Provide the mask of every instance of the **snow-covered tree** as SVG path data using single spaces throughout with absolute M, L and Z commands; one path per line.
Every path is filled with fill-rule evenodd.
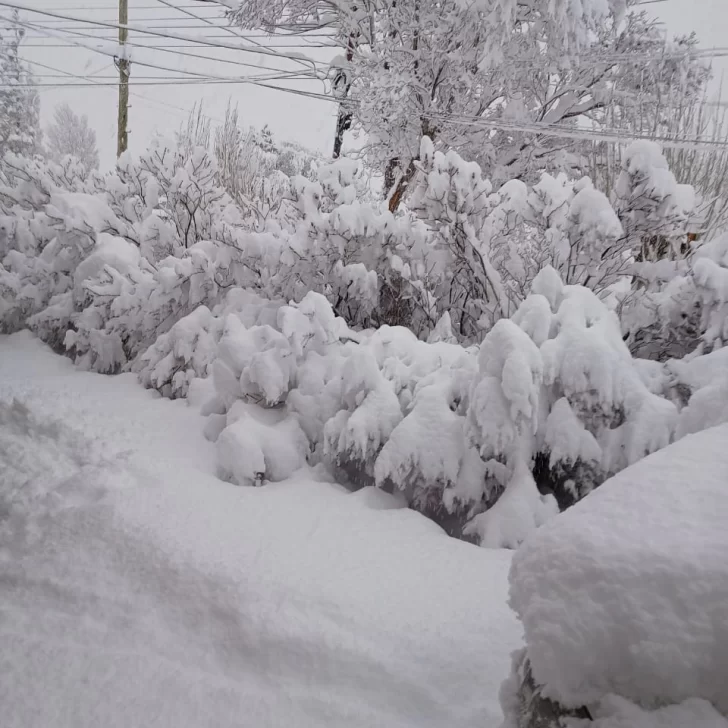
M 644 13 L 623 11 L 634 3 L 491 2 L 469 4 L 416 0 L 329 4 L 304 0 L 282 3 L 262 3 L 257 0 L 244 0 L 232 17 L 243 25 L 284 31 L 327 28 L 342 53 L 332 64 L 334 94 L 341 98 L 343 126 L 364 133 L 367 163 L 383 174 L 391 210 L 396 208 L 407 194 L 416 169 L 420 138 L 426 134 L 443 150 L 454 149 L 480 164 L 496 187 L 514 178 L 533 184 L 543 171 L 580 176 L 588 166 L 590 146 L 572 137 L 583 120 L 594 132 L 616 126 L 624 132 L 635 131 L 648 113 L 656 122 L 664 117 L 665 103 L 689 105 L 699 94 L 710 72 L 690 55 L 696 40 L 690 36 L 666 43 L 657 23 Z M 561 138 L 539 131 L 539 124 L 564 129 Z
M 53 124 L 46 130 L 46 145 L 51 158 L 59 162 L 67 155 L 77 158 L 84 169 L 88 172 L 98 169 L 99 161 L 95 131 L 89 127 L 86 115 L 78 116 L 66 102 L 55 107 Z
M 33 76 L 19 55 L 24 36 L 24 30 L 16 23 L 10 22 L 0 27 L 0 158 L 8 151 L 20 154 L 32 155 L 40 151 L 42 134 L 39 121 L 40 103 L 37 91 L 33 86 Z M 13 19 L 18 21 L 18 11 L 14 10 Z

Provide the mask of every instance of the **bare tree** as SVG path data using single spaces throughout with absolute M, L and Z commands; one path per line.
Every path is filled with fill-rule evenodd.
M 98 169 L 99 161 L 95 131 L 89 127 L 86 115 L 78 117 L 67 103 L 56 105 L 54 116 L 54 123 L 47 129 L 48 150 L 50 157 L 57 161 L 62 160 L 65 156 L 70 155 L 78 159 L 87 172 Z

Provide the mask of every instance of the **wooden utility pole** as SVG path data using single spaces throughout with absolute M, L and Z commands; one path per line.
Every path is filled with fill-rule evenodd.
M 126 56 L 126 44 L 128 36 L 127 26 L 128 22 L 128 0 L 119 0 L 119 43 L 121 50 L 121 56 L 116 62 L 119 72 L 118 119 L 117 140 L 117 157 L 121 156 L 128 148 L 128 110 L 130 63 Z

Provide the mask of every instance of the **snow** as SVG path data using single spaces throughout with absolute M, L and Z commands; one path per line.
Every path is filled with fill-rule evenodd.
M 707 701 L 696 699 L 689 699 L 677 705 L 671 705 L 651 711 L 646 711 L 624 699 L 617 696 L 609 696 L 601 702 L 598 710 L 592 712 L 593 721 L 587 720 L 573 720 L 567 722 L 568 728 L 728 728 L 728 721 L 719 714 Z
M 522 620 L 535 681 L 545 686 L 548 695 L 568 707 L 593 704 L 614 693 L 649 709 L 697 698 L 709 701 L 724 715 L 728 714 L 728 620 L 725 607 L 728 602 L 728 534 L 724 526 L 728 520 L 728 424 L 687 437 L 624 470 L 580 502 L 533 533 L 515 555 L 510 576 L 510 602 Z M 635 724 L 614 718 L 604 721 L 603 728 Z M 726 722 L 685 722 L 680 725 L 722 725 Z M 679 725 L 654 720 L 643 725 Z
M 481 549 L 446 536 L 435 524 L 374 487 L 353 494 L 323 479 L 318 470 L 301 470 L 292 479 L 260 488 L 235 487 L 216 478 L 215 446 L 201 434 L 205 420 L 182 400 L 165 400 L 142 388 L 130 373 L 111 377 L 79 371 L 24 332 L 0 339 L 0 577 L 3 587 L 0 623 L 0 698 L 3 728 L 109 728 L 150 725 L 174 728 L 211 726 L 392 727 L 492 726 L 500 722 L 497 689 L 508 669 L 510 652 L 520 645 L 520 627 L 505 603 L 510 552 Z M 204 387 L 195 380 L 189 391 L 202 401 Z

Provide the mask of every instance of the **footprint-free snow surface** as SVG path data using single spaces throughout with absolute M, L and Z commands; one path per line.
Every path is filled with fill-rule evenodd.
M 5 728 L 328 727 L 491 728 L 499 723 L 498 688 L 509 669 L 509 653 L 520 645 L 520 628 L 506 604 L 509 553 L 482 549 L 448 538 L 433 524 L 372 488 L 352 494 L 307 472 L 285 483 L 255 489 L 231 486 L 215 478 L 213 448 L 201 435 L 204 419 L 183 402 L 166 401 L 141 388 L 132 375 L 110 377 L 80 372 L 26 333 L 0 338 L 0 723 Z

